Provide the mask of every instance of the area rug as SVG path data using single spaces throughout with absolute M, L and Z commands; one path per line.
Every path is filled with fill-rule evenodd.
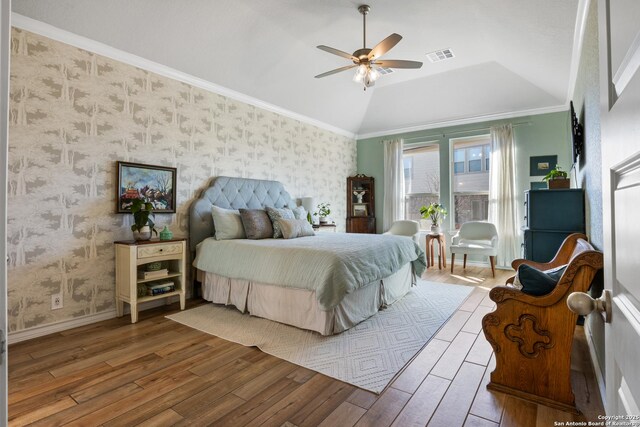
M 167 316 L 167 318 L 201 331 L 247 346 L 256 346 L 264 352 L 375 393 L 380 393 L 401 369 L 422 348 L 463 302 L 473 289 L 472 287 L 430 282 L 421 280 L 405 297 L 358 325 L 340 334 L 326 337 L 290 326 L 240 313 L 236 308 L 209 304 Z

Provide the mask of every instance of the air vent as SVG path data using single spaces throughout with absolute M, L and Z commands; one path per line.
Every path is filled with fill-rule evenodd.
M 455 57 L 451 49 L 447 48 L 448 49 L 444 49 L 432 52 L 427 54 L 428 59 L 433 63 L 438 62 L 445 60 L 450 59 Z
M 380 75 L 385 75 L 390 74 L 394 72 L 394 70 L 390 68 L 380 67 L 376 68 Z

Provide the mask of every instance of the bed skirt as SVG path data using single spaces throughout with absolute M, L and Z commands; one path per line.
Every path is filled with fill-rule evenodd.
M 403 297 L 415 283 L 415 276 L 410 262 L 397 272 L 381 280 L 370 283 L 345 296 L 339 305 L 328 311 L 320 310 L 314 291 L 306 289 L 284 287 L 245 280 L 228 278 L 208 272 L 198 271 L 198 278 L 202 284 L 202 294 L 204 299 L 219 304 L 232 305 L 242 312 L 267 319 L 318 332 L 323 335 L 330 335 L 342 332 L 354 326 L 378 312 L 379 309 L 393 303 Z

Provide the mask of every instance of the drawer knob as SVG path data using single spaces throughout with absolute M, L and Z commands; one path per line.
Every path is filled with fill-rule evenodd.
M 162 248 L 158 250 L 161 252 L 164 250 Z

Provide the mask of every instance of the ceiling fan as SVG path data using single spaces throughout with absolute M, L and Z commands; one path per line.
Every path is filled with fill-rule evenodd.
M 364 83 L 364 91 L 368 87 L 373 86 L 380 75 L 376 68 L 378 67 L 393 68 L 418 69 L 422 67 L 422 62 L 402 60 L 379 60 L 379 58 L 395 46 L 403 38 L 398 34 L 394 33 L 389 36 L 379 43 L 372 49 L 366 48 L 366 16 L 370 10 L 370 5 L 360 5 L 357 10 L 363 15 L 363 48 L 357 50 L 352 54 L 330 47 L 323 45 L 316 46 L 319 49 L 351 60 L 354 64 L 335 69 L 315 76 L 315 78 L 321 78 L 347 70 L 357 68 L 354 81 Z

